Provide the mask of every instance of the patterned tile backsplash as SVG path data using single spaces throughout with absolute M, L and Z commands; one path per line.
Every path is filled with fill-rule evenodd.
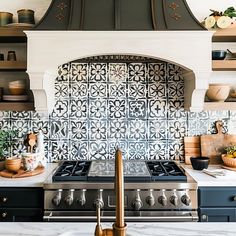
M 183 137 L 214 132 L 213 125 L 216 120 L 221 119 L 227 124 L 236 118 L 234 112 L 224 111 L 194 113 L 184 111 L 184 82 L 181 75 L 182 69 L 175 65 L 164 62 L 145 60 L 147 61 L 126 61 L 122 60 L 110 62 L 106 61 L 85 61 L 73 62 L 59 66 L 59 75 L 55 82 L 55 93 L 56 103 L 52 113 L 43 117 L 35 112 L 1 112 L 0 123 L 2 129 L 19 129 L 18 139 L 12 140 L 13 146 L 13 154 L 21 153 L 27 151 L 23 143 L 26 134 L 30 131 L 36 132 L 41 128 L 45 135 L 45 148 L 48 162 L 63 160 L 89 159 L 89 160 L 114 158 L 115 146 L 121 146 L 125 158 L 134 160 L 143 159 L 184 159 Z

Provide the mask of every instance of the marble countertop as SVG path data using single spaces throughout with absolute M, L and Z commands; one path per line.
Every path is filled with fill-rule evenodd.
M 53 163 L 48 163 L 45 168 L 45 171 L 42 173 L 38 175 L 30 177 L 18 178 L 10 178 L 0 177 L 0 187 L 42 187 L 43 185 L 43 184 L 47 178 L 57 166 L 59 164 Z
M 236 223 L 191 223 L 183 222 L 181 223 L 128 223 L 127 230 L 127 236 L 158 236 L 162 235 L 169 236 L 197 236 L 195 235 L 204 236 L 236 236 Z M 0 223 L 0 236 L 55 236 L 93 236 L 95 228 L 95 223 L 19 223 L 16 222 L 12 223 Z M 103 228 L 110 228 L 112 225 L 107 223 L 102 225 Z
M 224 169 L 224 170 L 226 174 L 225 176 L 221 176 L 216 178 L 204 173 L 204 172 L 196 170 L 193 169 L 191 165 L 181 165 L 190 176 L 197 182 L 199 187 L 203 186 L 210 187 L 225 187 L 229 186 L 235 187 L 236 185 L 236 172 Z M 222 169 L 220 165 L 209 165 L 208 169 Z

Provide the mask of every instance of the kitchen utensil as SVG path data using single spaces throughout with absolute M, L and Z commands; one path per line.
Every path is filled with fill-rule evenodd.
M 224 60 L 227 54 L 227 51 L 225 50 L 213 50 L 212 53 L 212 60 Z
M 228 49 L 227 50 L 230 54 L 231 56 L 236 57 L 236 53 L 233 52 Z
M 4 26 L 8 24 L 12 23 L 13 19 L 13 14 L 8 12 L 0 12 L 0 26 Z
M 200 170 L 207 169 L 209 164 L 210 159 L 207 157 L 191 157 L 190 159 L 193 169 L 198 170 Z
M 35 24 L 34 13 L 34 11 L 30 9 L 22 9 L 17 11 L 18 15 L 18 22 L 21 23 Z
M 185 164 L 189 165 L 191 164 L 190 159 L 190 157 L 195 157 L 200 156 L 200 136 L 196 136 L 192 137 L 184 137 L 184 143 L 185 159 Z
M 230 86 L 226 84 L 210 84 L 208 89 L 206 93 L 206 95 L 209 99 L 209 100 L 217 102 L 224 102 L 227 98 L 229 95 L 230 90 Z
M 224 134 L 223 131 L 223 125 L 222 121 L 217 121 L 216 124 L 217 134 L 202 135 L 200 138 L 201 148 L 201 154 L 202 156 L 206 156 L 210 158 L 210 163 L 213 164 L 222 164 L 222 160 L 221 155 L 225 150 L 225 147 L 236 145 L 236 135 L 230 134 Z

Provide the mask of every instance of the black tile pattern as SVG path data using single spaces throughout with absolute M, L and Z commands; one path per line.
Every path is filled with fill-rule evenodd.
M 13 154 L 19 154 L 26 151 L 23 142 L 25 135 L 30 131 L 38 132 L 41 128 L 44 134 L 46 156 L 49 162 L 61 160 L 79 160 L 114 159 L 115 147 L 120 146 L 126 159 L 138 160 L 143 159 L 183 159 L 184 154 L 183 141 L 183 135 L 196 135 L 215 132 L 213 125 L 216 120 L 222 119 L 226 126 L 236 120 L 236 112 L 204 112 L 196 113 L 184 111 L 184 82 L 181 74 L 184 70 L 178 66 L 144 57 L 123 55 L 115 55 L 113 56 L 96 56 L 61 65 L 58 70 L 58 76 L 55 81 L 55 96 L 56 102 L 53 112 L 47 116 L 40 115 L 35 112 L 0 112 L 0 128 L 5 129 L 16 129 L 20 131 L 18 136 L 15 140 L 11 140 L 13 145 Z

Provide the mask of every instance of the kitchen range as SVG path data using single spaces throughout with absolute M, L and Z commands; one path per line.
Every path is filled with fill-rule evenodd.
M 176 162 L 163 160 L 157 161 L 130 161 L 126 160 L 124 164 L 125 193 L 125 221 L 132 221 L 148 222 L 155 221 L 198 221 L 198 217 L 197 210 L 198 206 L 197 201 L 197 184 Z M 64 161 L 48 179 L 44 184 L 44 221 L 96 221 L 96 208 L 101 207 L 101 221 L 114 221 L 115 217 L 115 197 L 113 176 L 114 176 L 114 161 Z

